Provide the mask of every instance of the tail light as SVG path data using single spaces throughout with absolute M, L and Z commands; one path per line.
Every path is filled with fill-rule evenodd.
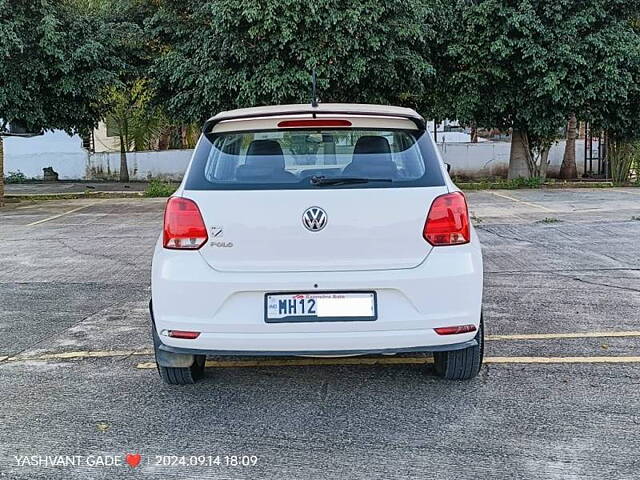
M 163 241 L 164 248 L 171 249 L 189 249 L 193 250 L 198 249 L 205 244 L 208 239 L 206 228 L 199 209 L 197 205 L 194 201 L 184 198 L 178 197 L 171 197 L 168 201 L 165 210 L 164 218 Z
M 475 325 L 469 324 L 470 325 L 465 325 L 446 327 L 440 327 L 434 329 L 437 334 L 442 335 L 449 335 L 465 333 L 476 331 Z
M 200 332 L 190 331 L 172 330 L 168 330 L 168 336 L 173 338 L 188 339 L 196 339 L 200 336 Z
M 470 231 L 468 211 L 466 201 L 464 195 L 460 192 L 454 192 L 437 197 L 432 204 L 423 229 L 423 236 L 431 245 L 436 246 L 456 245 L 468 243 L 470 240 Z

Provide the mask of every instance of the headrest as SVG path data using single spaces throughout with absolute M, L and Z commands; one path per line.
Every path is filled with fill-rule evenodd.
M 384 137 L 380 136 L 362 136 L 357 140 L 353 154 L 387 154 L 391 152 L 388 140 Z
M 385 137 L 379 136 L 361 136 L 356 143 L 353 154 L 353 162 L 358 163 L 379 163 L 391 161 L 391 151 L 389 143 Z M 358 157 L 356 155 L 368 155 Z
M 247 166 L 251 166 L 285 170 L 285 165 L 284 158 L 282 149 L 277 141 L 264 139 L 262 140 L 255 140 L 251 142 L 246 153 L 245 164 Z

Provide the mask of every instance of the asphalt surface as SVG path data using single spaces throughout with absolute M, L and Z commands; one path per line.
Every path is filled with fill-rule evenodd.
M 114 182 L 95 182 L 85 181 L 81 182 L 75 181 L 58 181 L 56 182 L 30 182 L 18 184 L 5 184 L 5 192 L 9 195 L 50 194 L 79 193 L 95 191 L 96 192 L 133 191 L 144 191 L 149 184 L 146 182 L 130 182 L 126 183 Z
M 446 382 L 435 378 L 430 366 L 412 363 L 373 365 L 328 365 L 208 368 L 206 378 L 195 387 L 165 386 L 152 368 L 139 368 L 151 363 L 148 312 L 150 260 L 162 219 L 163 199 L 90 199 L 11 204 L 0 211 L 0 478 L 20 479 L 219 478 L 331 479 L 414 478 L 640 479 L 640 213 L 640 189 L 608 189 L 487 191 L 468 193 L 469 206 L 484 247 L 486 347 L 489 359 L 478 378 L 468 382 Z M 140 465 L 92 466 L 86 462 L 140 453 Z M 172 456 L 221 461 L 210 466 L 161 465 Z M 42 466 L 44 456 L 81 456 L 76 465 Z M 234 466 L 232 456 L 257 456 L 256 466 Z M 81 352 L 77 358 L 63 358 L 65 352 Z

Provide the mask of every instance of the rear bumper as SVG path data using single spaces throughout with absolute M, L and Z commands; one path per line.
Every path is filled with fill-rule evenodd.
M 251 351 L 241 350 L 237 351 L 225 350 L 205 350 L 189 348 L 172 347 L 167 345 L 162 344 L 158 347 L 163 352 L 192 355 L 200 355 L 221 356 L 225 355 L 236 356 L 286 356 L 309 355 L 375 355 L 420 352 L 433 352 L 458 350 L 476 346 L 478 345 L 477 340 L 474 339 L 461 343 L 433 346 L 420 346 L 400 348 L 362 350 L 340 350 L 320 351 L 316 350 L 302 351 Z
M 178 339 L 159 335 L 161 350 L 174 353 L 220 355 L 322 355 L 375 354 L 453 350 L 475 345 L 475 332 L 455 335 L 437 335 L 433 328 L 468 324 L 479 325 L 482 299 L 482 260 L 479 245 L 476 238 L 471 244 L 433 249 L 424 263 L 416 268 L 378 271 L 250 273 L 220 272 L 213 269 L 204 261 L 198 252 L 174 251 L 157 248 L 154 256 L 152 276 L 153 315 L 158 334 L 164 330 L 184 330 L 201 332 L 197 340 Z M 282 323 L 265 323 L 264 318 L 264 294 L 270 292 L 351 291 L 375 290 L 378 298 L 378 319 L 374 321 Z

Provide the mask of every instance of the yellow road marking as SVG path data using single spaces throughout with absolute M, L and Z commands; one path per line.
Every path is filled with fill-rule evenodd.
M 566 333 L 557 333 L 525 334 L 486 335 L 485 340 L 493 341 L 500 340 L 533 340 L 556 339 L 562 339 L 566 338 L 570 339 L 577 338 L 594 338 L 617 337 L 640 337 L 640 331 L 621 331 L 619 332 L 588 332 Z
M 488 357 L 484 359 L 484 362 L 489 363 L 501 363 L 505 364 L 518 363 L 560 364 L 579 363 L 640 363 L 640 356 L 588 356 L 584 357 Z
M 362 357 L 349 357 L 347 358 L 309 358 L 253 360 L 230 360 L 226 361 L 210 360 L 206 361 L 206 367 L 217 368 L 275 367 L 286 366 L 333 366 L 356 365 L 387 365 L 410 364 L 426 364 L 433 363 L 432 357 L 384 357 L 380 358 Z M 136 365 L 137 369 L 149 369 L 156 368 L 156 362 L 144 362 Z
M 207 366 L 232 366 L 236 363 L 246 366 L 275 366 L 290 365 L 294 361 L 296 366 L 315 365 L 361 365 L 423 363 L 431 363 L 431 358 L 421 357 L 341 357 L 337 358 L 312 358 L 224 361 L 208 361 Z M 131 350 L 75 351 L 55 353 L 48 353 L 39 355 L 10 357 L 0 355 L 0 362 L 59 360 L 137 356 L 153 355 L 153 349 L 142 349 L 140 350 Z M 539 340 L 591 338 L 626 337 L 640 337 L 640 331 L 615 331 L 613 332 L 585 332 L 563 333 L 517 334 L 488 335 L 484 338 L 488 341 L 523 340 Z M 141 363 L 139 368 L 152 368 L 145 365 L 155 366 L 155 363 Z M 537 357 L 493 357 L 497 358 L 539 358 Z M 584 358 L 582 357 L 561 357 L 565 358 Z M 634 357 L 613 357 L 617 358 L 636 358 Z
M 78 211 L 89 207 L 94 205 L 99 202 L 97 202 L 89 205 L 86 205 L 72 209 L 68 211 L 62 213 L 28 224 L 25 226 L 33 226 L 52 220 L 56 219 L 61 217 Z
M 555 211 L 546 207 L 536 204 L 518 199 L 514 197 L 504 194 L 498 193 L 493 191 L 489 191 L 489 193 L 493 194 L 493 195 L 514 201 L 520 203 L 536 208 L 549 212 L 555 212 Z
M 309 366 L 334 366 L 357 365 L 416 365 L 433 363 L 433 359 L 429 357 L 406 357 L 366 358 L 334 358 L 330 359 L 322 358 L 310 359 L 253 360 L 222 361 L 210 360 L 206 362 L 206 367 L 215 368 L 250 368 L 286 366 L 290 367 Z M 491 364 L 514 364 L 518 363 L 531 364 L 561 364 L 584 363 L 640 363 L 640 356 L 590 356 L 588 357 L 484 357 L 484 363 Z M 136 369 L 156 369 L 156 362 L 145 362 L 137 364 Z
M 52 353 L 35 356 L 3 357 L 8 361 L 19 361 L 42 360 L 78 359 L 91 358 L 98 358 L 139 355 L 152 355 L 154 350 L 148 349 L 135 351 L 131 350 L 123 351 L 114 350 L 106 351 L 77 351 L 57 353 Z

